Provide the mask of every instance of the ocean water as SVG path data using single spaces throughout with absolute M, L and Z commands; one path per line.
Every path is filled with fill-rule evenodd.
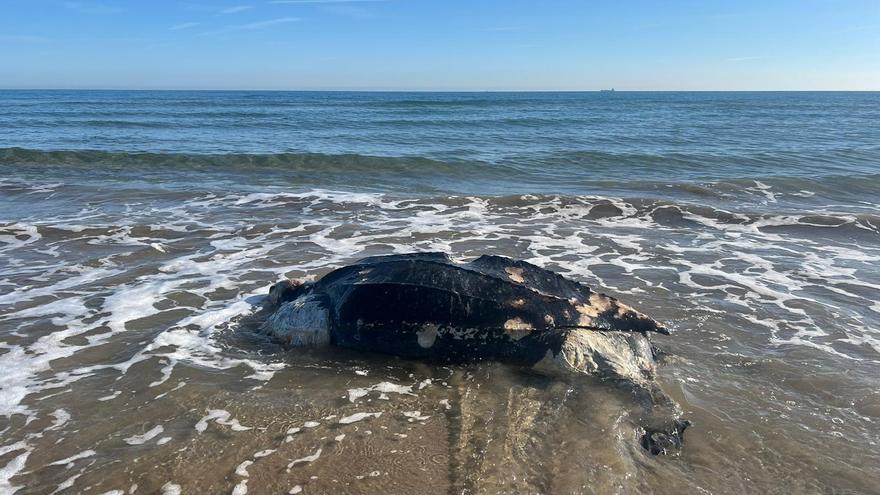
M 880 482 L 880 101 L 880 93 L 365 93 L 0 91 L 0 493 L 410 493 L 876 493 Z M 460 260 L 491 253 L 526 259 L 616 296 L 672 327 L 674 335 L 653 340 L 667 355 L 657 378 L 693 423 L 680 454 L 650 457 L 637 445 L 637 406 L 629 393 L 602 382 L 562 382 L 496 363 L 445 366 L 337 350 L 286 350 L 256 334 L 258 304 L 270 285 L 282 277 L 316 277 L 362 256 L 419 250 L 443 251 Z

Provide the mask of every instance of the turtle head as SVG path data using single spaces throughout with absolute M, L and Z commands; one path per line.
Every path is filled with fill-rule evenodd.
M 299 280 L 291 279 L 286 279 L 272 285 L 269 290 L 269 294 L 266 300 L 266 309 L 273 309 L 277 308 L 286 302 L 294 300 L 309 292 L 311 288 L 311 283 L 307 283 Z

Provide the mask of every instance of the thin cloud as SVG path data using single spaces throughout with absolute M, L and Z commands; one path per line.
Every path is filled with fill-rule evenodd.
M 97 3 L 92 3 L 69 1 L 67 1 L 62 4 L 65 8 L 82 13 L 93 14 L 113 14 L 123 12 L 123 9 L 114 6 Z
M 732 62 L 741 62 L 745 61 L 758 60 L 766 58 L 765 56 L 743 56 L 745 57 L 740 57 L 730 58 L 725 61 Z
M 183 23 L 175 25 L 169 28 L 169 30 L 174 31 L 187 29 L 201 25 L 201 23 L 199 22 L 185 22 L 187 23 Z
M 334 5 L 332 4 L 322 8 L 331 13 L 356 19 L 374 19 L 375 15 L 366 9 L 353 5 L 349 5 L 338 3 Z
M 207 36 L 239 31 L 244 31 L 257 30 L 273 26 L 301 21 L 303 19 L 296 17 L 284 17 L 282 18 L 278 18 L 244 24 L 228 26 L 218 30 L 200 33 L 199 36 Z
M 867 25 L 861 25 L 853 26 L 843 29 L 842 29 L 837 32 L 852 32 L 871 31 L 880 29 L 880 24 L 871 24 Z
M 388 0 L 273 0 L 268 3 L 277 4 L 327 4 L 350 3 L 375 2 L 383 2 Z
M 231 27 L 232 30 L 254 30 L 281 24 L 283 24 L 302 21 L 297 17 L 285 17 L 283 18 L 279 18 L 256 22 L 234 26 Z
M 42 36 L 28 35 L 0 35 L 0 42 L 16 43 L 29 44 L 36 44 L 47 43 L 51 41 L 50 39 Z
M 652 23 L 647 23 L 639 25 L 631 30 L 638 31 L 651 30 L 664 27 L 665 25 L 659 22 Z
M 241 12 L 252 9 L 253 7 L 249 5 L 238 5 L 240 6 L 235 6 L 224 9 L 219 12 L 222 14 L 232 14 Z

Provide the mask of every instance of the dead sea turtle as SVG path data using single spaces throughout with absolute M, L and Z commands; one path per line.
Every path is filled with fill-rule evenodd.
M 335 345 L 360 350 L 392 354 L 403 357 L 459 362 L 485 359 L 530 366 L 544 373 L 575 375 L 585 374 L 627 383 L 646 393 L 650 404 L 675 405 L 654 383 L 655 352 L 647 333 L 670 333 L 656 321 L 611 297 L 531 263 L 488 254 L 468 263 L 457 263 L 441 252 L 370 257 L 331 272 L 312 284 L 286 280 L 272 286 L 265 306 L 273 312 L 262 326 L 262 331 L 291 346 Z M 680 446 L 681 435 L 688 423 L 675 417 L 661 428 L 647 428 L 641 443 L 654 454 Z

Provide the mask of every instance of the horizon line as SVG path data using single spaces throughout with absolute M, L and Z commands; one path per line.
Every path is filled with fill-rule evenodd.
M 185 91 L 202 92 L 283 92 L 388 93 L 599 93 L 623 92 L 630 93 L 674 93 L 725 92 L 774 93 L 789 92 L 793 93 L 804 92 L 880 92 L 880 89 L 830 89 L 826 88 L 808 89 L 624 89 L 608 88 L 586 89 L 445 89 L 441 88 L 431 89 L 400 89 L 366 88 L 362 89 L 342 88 L 292 88 L 288 89 L 280 88 L 177 88 L 173 87 L 161 88 L 91 87 L 85 88 L 47 87 L 0 87 L 0 91 L 153 91 L 181 92 Z

